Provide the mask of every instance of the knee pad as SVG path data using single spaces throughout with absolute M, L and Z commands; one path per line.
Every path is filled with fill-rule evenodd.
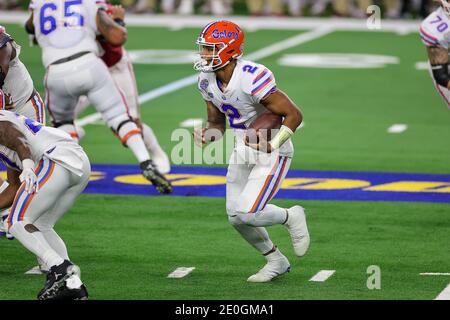
M 229 215 L 228 218 L 229 223 L 234 226 L 238 226 L 243 224 L 243 223 L 239 217 L 239 215 Z
M 108 125 L 113 131 L 116 135 L 121 141 L 125 147 L 129 138 L 134 135 L 141 134 L 141 130 L 137 126 L 133 119 L 127 115 L 123 114 L 112 119 L 107 123 Z

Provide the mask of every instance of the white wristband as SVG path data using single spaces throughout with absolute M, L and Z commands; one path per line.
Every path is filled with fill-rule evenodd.
M 23 171 L 27 169 L 30 169 L 34 171 L 35 165 L 34 161 L 30 159 L 26 159 L 22 160 L 22 167 Z
M 270 142 L 272 149 L 277 149 L 279 148 L 294 134 L 292 130 L 288 127 L 284 125 L 282 125 L 280 129 L 276 135 Z

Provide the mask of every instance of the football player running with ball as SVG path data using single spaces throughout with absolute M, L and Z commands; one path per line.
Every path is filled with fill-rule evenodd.
M 268 203 L 276 194 L 289 169 L 293 153 L 293 146 L 290 138 L 302 121 L 302 114 L 298 108 L 285 93 L 277 89 L 273 73 L 263 65 L 240 59 L 243 53 L 244 34 L 240 27 L 230 21 L 217 21 L 209 24 L 202 30 L 197 40 L 200 58 L 193 67 L 199 71 L 198 88 L 206 103 L 208 120 L 207 128 L 194 130 L 195 140 L 204 144 L 217 138 L 212 132 L 224 133 L 226 116 L 235 134 L 235 147 L 229 163 L 226 187 L 226 208 L 229 221 L 245 240 L 263 255 L 267 261 L 266 265 L 258 272 L 248 278 L 248 282 L 267 282 L 278 276 L 290 271 L 290 264 L 288 260 L 272 242 L 265 227 L 281 224 L 286 226 L 291 236 L 296 256 L 304 256 L 308 249 L 310 241 L 303 207 L 297 206 L 287 209 Z M 278 132 L 269 142 L 258 133 L 258 141 L 247 140 L 247 130 L 255 120 L 266 113 L 283 117 L 282 125 Z
M 442 3 L 440 7 L 429 15 L 421 24 L 419 30 L 422 42 L 425 44 L 427 51 L 433 80 L 435 87 L 450 109 L 450 86 L 449 63 L 449 51 L 450 45 L 448 36 L 450 33 L 450 3 L 446 0 L 436 0 Z

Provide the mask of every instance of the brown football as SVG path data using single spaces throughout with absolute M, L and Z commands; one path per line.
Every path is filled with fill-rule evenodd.
M 278 115 L 274 114 L 270 112 L 267 112 L 260 115 L 252 122 L 247 131 L 246 140 L 257 144 L 257 137 L 256 132 L 260 131 L 262 135 L 267 141 L 271 140 L 272 136 L 276 133 L 281 126 L 282 122 L 282 117 Z

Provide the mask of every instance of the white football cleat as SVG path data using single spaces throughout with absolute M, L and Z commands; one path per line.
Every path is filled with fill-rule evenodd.
M 247 279 L 248 282 L 259 283 L 268 282 L 277 277 L 290 271 L 291 268 L 288 259 L 278 250 L 271 254 L 270 253 L 271 257 L 267 257 L 269 261 L 266 264 L 262 269 L 255 274 L 251 276 Z
M 294 249 L 295 254 L 300 257 L 305 255 L 309 247 L 310 243 L 310 236 L 308 231 L 304 209 L 300 206 L 297 205 L 288 209 L 288 218 L 285 224 L 290 234 L 292 241 Z

